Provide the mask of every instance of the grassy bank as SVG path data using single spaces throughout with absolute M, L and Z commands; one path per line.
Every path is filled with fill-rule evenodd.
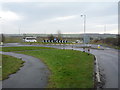
M 18 51 L 20 50 L 21 52 L 18 53 L 20 53 L 30 55 L 38 58 L 44 62 L 47 65 L 51 72 L 51 75 L 49 81 L 48 87 L 51 88 L 93 88 L 94 83 L 93 78 L 93 73 L 94 59 L 93 55 L 89 55 L 86 53 L 85 53 L 78 51 L 70 50 L 52 49 L 45 48 L 43 49 L 39 47 L 35 47 L 40 49 L 37 51 L 26 51 L 25 47 L 20 47 L 21 49 L 18 49 L 18 47 L 5 48 L 7 47 L 3 48 L 3 51 L 10 51 L 15 50 L 13 51 Z M 33 47 L 29 47 L 29 50 L 31 50 L 31 48 L 35 48 Z M 22 50 L 25 51 L 23 52 L 22 51 Z
M 12 56 L 2 55 L 2 67 L 3 65 L 2 70 L 2 80 L 6 79 L 6 77 L 7 79 L 9 75 L 18 71 L 21 66 L 23 65 L 24 61 L 21 60 L 13 57 Z
M 55 48 L 43 47 L 37 47 L 29 46 L 31 47 L 27 46 L 22 46 L 24 47 L 2 47 L 2 51 L 6 52 L 17 51 L 24 51 L 31 50 L 35 50 L 48 49 L 53 49 Z
M 80 51 L 65 50 L 61 50 L 57 49 L 59 50 L 49 50 L 45 51 L 43 50 L 37 51 L 33 51 L 21 52 L 24 54 L 30 55 L 38 58 L 42 60 L 46 63 L 50 70 L 51 70 L 52 74 L 50 78 L 48 87 L 53 88 L 92 88 L 93 86 L 93 57 L 92 55 L 88 56 L 88 54 L 80 52 Z

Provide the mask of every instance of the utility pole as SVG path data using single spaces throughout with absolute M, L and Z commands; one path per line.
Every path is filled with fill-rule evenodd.
M 105 37 L 106 29 L 106 25 L 104 25 L 104 36 L 103 43 L 105 43 Z
M 84 18 L 84 39 L 83 40 L 85 46 L 85 41 L 86 43 L 85 38 L 86 26 L 86 15 L 82 15 L 80 16 Z
M 21 31 L 20 33 L 21 25 L 21 23 L 18 27 L 19 37 L 20 35 Z
M 104 35 L 106 32 L 106 25 L 104 25 Z
M 21 28 L 21 24 L 20 23 L 18 27 L 19 37 L 20 41 L 18 42 L 21 42 L 21 30 L 20 32 Z
M 106 29 L 106 25 L 104 25 L 104 39 L 105 37 Z

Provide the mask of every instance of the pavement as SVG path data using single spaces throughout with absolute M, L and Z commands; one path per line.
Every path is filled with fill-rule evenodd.
M 104 88 L 118 88 L 119 84 L 118 86 L 118 81 L 120 80 L 120 73 L 118 73 L 118 70 L 119 70 L 118 67 L 118 62 L 120 65 L 120 61 L 118 61 L 120 56 L 119 57 L 119 53 L 120 51 L 118 50 L 107 47 L 102 47 L 100 48 L 105 49 L 103 50 L 91 49 L 90 52 L 91 53 L 96 56 L 96 57 L 98 61 L 99 66 L 101 73 L 104 77 L 105 83 Z M 10 43 L 8 44 L 4 45 L 7 46 L 39 46 L 48 47 L 52 47 L 62 49 L 72 49 L 82 51 L 84 50 L 82 48 L 78 48 L 84 45 L 21 45 L 17 43 L 12 44 Z M 96 45 L 92 45 L 92 47 L 96 48 L 98 46 Z
M 20 70 L 16 73 L 9 76 L 9 78 L 3 81 L 2 82 L 2 88 L 44 88 L 46 87 L 48 83 L 48 79 L 50 74 L 50 72 L 45 64 L 38 59 L 31 56 L 20 54 L 18 54 L 10 52 L 0 52 L 0 54 L 8 55 L 18 58 L 22 58 L 23 61 L 25 61 L 24 66 L 20 68 Z

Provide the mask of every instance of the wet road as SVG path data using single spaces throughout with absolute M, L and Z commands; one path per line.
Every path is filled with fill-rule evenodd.
M 48 79 L 50 74 L 50 72 L 45 64 L 44 64 L 38 59 L 31 56 L 20 54 L 18 54 L 10 52 L 0 52 L 0 54 L 3 54 L 13 56 L 17 58 L 22 58 L 23 61 L 25 61 L 24 66 L 20 68 L 20 69 L 17 73 L 10 75 L 8 79 L 4 80 L 2 83 L 2 87 L 5 88 L 44 88 L 46 87 L 48 83 Z
M 118 56 L 120 57 L 118 54 L 119 51 L 111 48 L 105 47 L 101 47 L 105 49 L 103 50 L 99 50 L 93 49 L 92 48 L 90 52 L 95 55 L 98 61 L 100 69 L 102 74 L 104 74 L 105 82 L 104 88 L 118 88 L 118 79 L 120 79 L 120 78 L 117 78 L 120 76 L 118 72 L 119 68 L 118 70 L 118 62 L 119 63 L 118 60 Z M 63 49 L 63 48 L 66 49 L 71 49 L 78 50 L 82 51 L 83 50 L 82 48 L 78 48 L 79 46 L 83 46 L 81 45 L 73 45 L 73 48 L 72 45 L 55 45 L 49 46 L 51 45 L 46 45 L 44 46 L 46 47 L 53 47 Z M 13 46 L 24 46 L 24 45 L 14 44 Z M 43 46 L 45 45 L 32 45 L 33 46 Z M 92 45 L 92 47 L 97 47 L 97 45 Z M 30 45 L 25 45 L 27 46 L 32 46 Z M 5 45 L 8 46 L 9 46 L 9 45 Z M 11 45 L 12 47 L 12 43 Z
M 96 56 L 96 58 L 98 61 L 99 66 L 101 73 L 104 77 L 103 78 L 105 79 L 105 83 L 104 88 L 118 88 L 118 52 L 115 50 L 110 49 L 100 50 L 96 50 L 92 49 L 91 52 L 92 54 Z M 81 50 L 79 49 L 74 49 L 77 50 Z
M 120 69 L 118 69 L 118 64 L 119 63 L 118 61 L 120 57 L 120 55 L 118 58 L 119 51 L 111 48 L 105 47 L 100 47 L 103 49 L 105 50 L 103 50 L 91 49 L 90 52 L 91 53 L 96 56 L 97 61 L 98 59 L 98 63 L 102 76 L 103 74 L 102 78 L 104 78 L 104 83 L 106 84 L 102 87 L 105 88 L 118 88 L 118 87 L 120 88 L 118 84 L 119 84 L 118 81 L 120 78 L 118 74 L 120 74 L 117 72 L 119 72 L 118 70 L 120 70 Z M 61 49 L 70 49 L 82 51 L 84 50 L 81 48 L 77 48 L 81 45 L 75 45 L 71 46 L 71 45 L 69 46 L 53 46 L 53 47 Z M 98 45 L 93 45 L 91 46 L 96 48 L 97 46 Z
M 92 50 L 91 53 L 95 55 L 97 58 L 99 65 L 99 66 L 102 71 L 102 72 L 105 76 L 105 80 L 106 82 L 104 87 L 107 88 L 118 88 L 118 52 L 111 49 L 109 49 L 105 50 L 107 49 L 100 51 L 96 50 Z
M 118 61 L 120 57 L 119 55 L 118 57 L 119 51 L 111 48 L 105 47 L 100 47 L 104 49 L 104 50 L 91 49 L 90 52 L 91 54 L 95 55 L 97 60 L 98 60 L 98 63 L 101 73 L 103 76 L 102 78 L 104 78 L 105 86 L 104 84 L 103 88 L 118 88 L 118 87 L 120 88 L 118 84 L 119 84 L 120 76 L 118 72 L 120 72 L 120 71 L 117 71 L 120 70 L 120 68 L 118 69 L 118 63 L 120 63 L 120 61 Z M 66 47 L 66 49 L 72 49 L 82 51 L 84 50 L 81 48 L 75 48 L 77 46 L 72 47 L 74 48 L 69 47 Z M 93 47 L 98 47 L 95 45 L 93 45 Z

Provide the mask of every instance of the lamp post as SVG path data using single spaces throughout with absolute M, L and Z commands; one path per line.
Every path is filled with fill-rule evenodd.
M 83 40 L 85 46 L 85 38 L 86 26 L 86 15 L 82 15 L 80 16 L 84 18 L 84 39 Z
M 106 37 L 105 38 L 106 34 L 105 36 L 106 30 L 106 25 L 104 25 L 104 32 L 103 43 L 105 43 L 105 39 Z
M 19 37 L 21 33 L 21 31 L 20 33 L 21 27 L 21 23 L 18 27 Z
M 106 25 L 104 25 L 104 35 L 106 32 Z
M 21 43 L 22 36 L 21 31 L 21 24 L 19 24 L 18 29 L 18 34 L 20 41 L 19 39 L 19 43 Z

